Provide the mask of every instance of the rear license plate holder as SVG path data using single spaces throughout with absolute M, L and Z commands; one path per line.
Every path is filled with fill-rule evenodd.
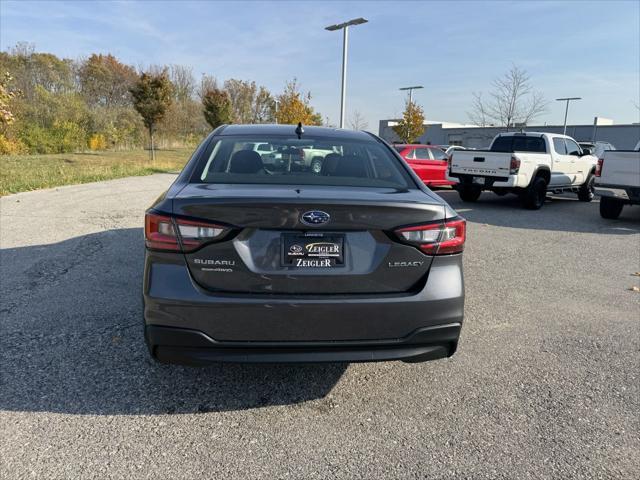
M 281 264 L 283 267 L 306 268 L 338 268 L 344 266 L 344 234 L 312 234 L 284 233 L 281 237 L 282 252 L 281 253 Z

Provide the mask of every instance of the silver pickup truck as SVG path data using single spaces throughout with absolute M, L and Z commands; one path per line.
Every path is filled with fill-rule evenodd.
M 614 219 L 618 218 L 622 211 L 624 205 L 640 204 L 640 141 L 633 151 L 616 150 L 605 150 L 603 157 L 598 160 L 595 176 L 595 192 L 601 196 L 600 203 L 600 213 L 603 218 Z

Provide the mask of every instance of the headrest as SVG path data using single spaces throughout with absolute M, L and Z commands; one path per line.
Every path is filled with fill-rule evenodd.
M 322 165 L 321 174 L 326 176 L 333 175 L 335 171 L 338 164 L 342 158 L 342 156 L 338 154 L 334 153 L 330 153 L 325 156 L 323 160 Z
M 262 160 L 260 156 L 257 152 L 249 150 L 242 150 L 234 153 L 231 158 L 229 170 L 230 173 L 252 174 L 261 172 L 264 169 Z
M 337 176 L 366 178 L 368 176 L 364 158 L 359 156 L 346 156 L 341 158 L 336 167 L 333 175 Z

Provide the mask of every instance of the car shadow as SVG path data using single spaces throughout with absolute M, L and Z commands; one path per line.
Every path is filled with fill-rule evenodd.
M 316 400 L 322 402 L 347 368 L 347 364 L 283 365 L 257 365 L 219 364 L 202 368 L 193 368 L 158 364 L 149 357 L 143 338 L 141 296 L 143 257 L 143 234 L 140 227 L 107 231 L 73 238 L 58 243 L 0 250 L 1 274 L 0 409 L 15 411 L 44 411 L 71 414 L 90 414 L 94 415 L 190 413 L 250 409 L 273 405 L 287 405 Z
M 625 206 L 619 219 L 611 220 L 602 218 L 599 213 L 599 197 L 588 203 L 578 201 L 575 194 L 558 194 L 548 195 L 544 205 L 540 210 L 534 211 L 524 209 L 516 195 L 509 194 L 504 196 L 499 196 L 491 192 L 483 192 L 478 201 L 471 203 L 462 201 L 457 192 L 451 189 L 433 191 L 446 201 L 458 212 L 470 222 L 503 227 L 583 233 L 594 233 L 624 235 L 640 233 L 640 208 L 636 206 Z

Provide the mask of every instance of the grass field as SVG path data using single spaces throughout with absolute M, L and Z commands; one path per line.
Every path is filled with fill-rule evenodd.
M 0 196 L 25 191 L 98 181 L 131 176 L 138 176 L 166 172 L 176 172 L 182 169 L 194 149 L 184 148 L 185 149 L 157 150 L 155 163 L 150 161 L 148 152 L 143 150 L 116 152 L 100 152 L 42 155 L 0 156 Z

